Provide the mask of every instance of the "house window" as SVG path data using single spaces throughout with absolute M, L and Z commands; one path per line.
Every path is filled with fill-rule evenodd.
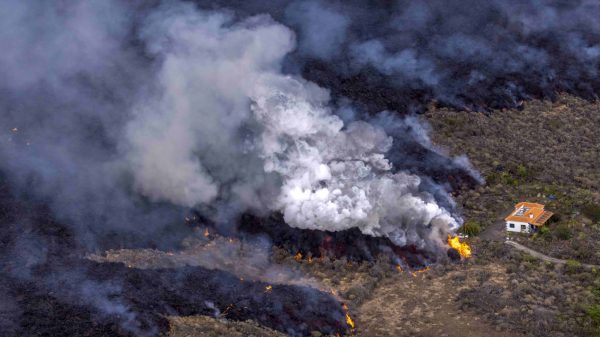
M 509 227 L 512 228 L 516 227 L 515 226 L 514 223 L 509 223 Z
M 521 231 L 526 231 L 527 225 L 521 225 Z

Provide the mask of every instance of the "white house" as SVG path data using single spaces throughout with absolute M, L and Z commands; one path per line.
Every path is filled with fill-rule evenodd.
M 552 212 L 544 210 L 544 205 L 535 203 L 521 202 L 515 205 L 514 211 L 509 216 L 505 218 L 507 231 L 513 232 L 530 233 L 539 230 L 550 218 L 553 214 Z

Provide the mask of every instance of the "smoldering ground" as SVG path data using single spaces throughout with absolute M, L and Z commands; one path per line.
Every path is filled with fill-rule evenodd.
M 53 274 L 41 266 L 57 266 L 54 260 L 96 249 L 103 250 L 115 239 L 137 246 L 169 246 L 187 234 L 180 221 L 190 207 L 198 209 L 220 226 L 234 227 L 242 212 L 263 216 L 279 211 L 287 224 L 302 229 L 338 231 L 352 229 L 371 236 L 383 237 L 395 243 L 437 251 L 446 234 L 456 229 L 461 220 L 448 193 L 455 181 L 477 183 L 479 179 L 464 157 L 450 158 L 430 144 L 427 128 L 414 117 L 397 117 L 419 109 L 430 100 L 466 108 L 488 108 L 517 105 L 519 100 L 533 96 L 551 97 L 559 89 L 592 98 L 597 91 L 598 27 L 594 18 L 599 6 L 585 0 L 562 6 L 553 2 L 403 2 L 376 4 L 367 9 L 354 2 L 222 2 L 214 4 L 168 1 L 123 1 L 27 2 L 7 0 L 0 5 L 0 41 L 5 49 L 0 55 L 0 93 L 2 137 L 0 141 L 0 166 L 8 193 L 25 205 L 42 205 L 41 216 L 3 220 L 3 268 L 12 279 L 46 289 L 60 288 L 60 279 L 87 280 L 84 270 L 68 278 L 60 267 Z M 64 298 L 88 299 L 85 304 L 107 314 L 122 313 L 125 323 L 135 320 L 121 296 L 122 290 L 106 279 L 87 287 L 66 287 Z M 17 302 L 6 299 L 2 308 L 13 308 Z M 56 237 L 68 236 L 66 243 L 56 246 Z

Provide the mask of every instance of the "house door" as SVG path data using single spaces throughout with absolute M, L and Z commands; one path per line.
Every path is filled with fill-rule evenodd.
M 521 225 L 521 232 L 526 232 L 527 230 L 527 226 L 525 225 Z

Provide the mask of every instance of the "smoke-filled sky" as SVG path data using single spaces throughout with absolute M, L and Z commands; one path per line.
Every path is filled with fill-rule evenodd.
M 293 28 L 298 35 L 298 47 L 294 60 L 309 79 L 329 84 L 337 93 L 360 96 L 364 104 L 375 109 L 403 106 L 416 110 L 422 110 L 422 103 L 431 100 L 459 108 L 482 109 L 519 106 L 521 100 L 536 97 L 552 98 L 557 91 L 564 91 L 590 98 L 596 97 L 599 90 L 598 71 L 600 56 L 600 3 L 594 0 L 565 1 L 561 0 L 471 0 L 323 1 L 319 0 L 241 1 L 220 1 L 219 7 L 235 6 L 243 16 L 269 11 L 278 20 Z M 216 6 L 212 1 L 195 0 L 208 8 Z
M 189 208 L 217 208 L 218 221 L 233 222 L 241 212 L 281 212 L 289 226 L 338 231 L 355 227 L 367 235 L 386 236 L 399 245 L 436 246 L 461 222 L 440 176 L 458 171 L 480 180 L 464 157 L 448 158 L 429 142 L 427 126 L 407 113 L 431 99 L 459 107 L 512 105 L 529 96 L 550 96 L 558 89 L 589 95 L 596 92 L 599 50 L 598 4 L 586 0 L 562 4 L 546 1 L 399 1 L 367 6 L 360 2 L 297 1 L 196 3 L 176 1 L 88 1 L 28 2 L 7 0 L 0 3 L 0 73 L 1 133 L 0 166 L 12 188 L 47 201 L 58 218 L 74 225 L 74 229 L 93 246 L 97 234 L 115 230 L 151 234 Z M 382 97 L 371 95 L 383 86 Z

